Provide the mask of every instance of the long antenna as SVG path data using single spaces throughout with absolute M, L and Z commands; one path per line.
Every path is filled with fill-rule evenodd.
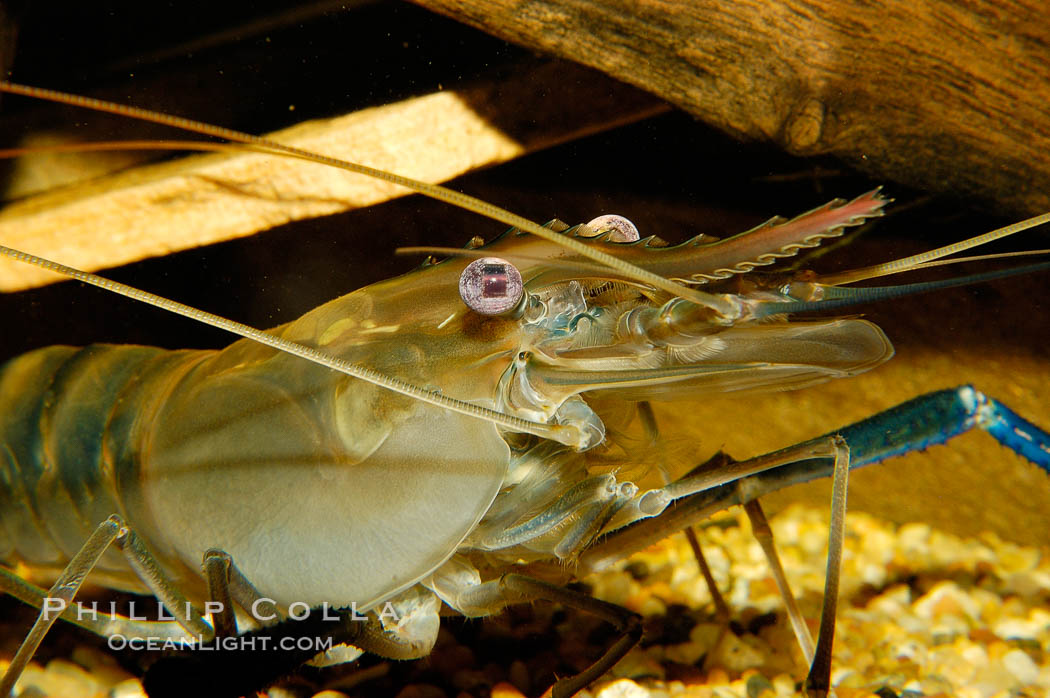
M 532 434 L 582 450 L 590 446 L 583 432 L 574 426 L 564 425 L 551 425 L 527 420 L 449 397 L 440 393 L 430 391 L 371 369 L 330 355 L 308 346 L 292 342 L 250 326 L 108 279 L 14 249 L 0 245 L 0 255 L 45 269 L 235 334 L 415 399 L 468 416 L 485 420 L 512 431 Z
M 925 264 L 959 252 L 971 249 L 1050 222 L 1050 213 L 1044 213 L 1025 220 L 1009 224 L 998 229 L 935 249 L 911 256 L 872 266 L 819 277 L 819 281 L 824 285 L 835 286 L 903 272 L 919 268 Z
M 553 232 L 523 217 L 479 199 L 441 186 L 420 181 L 378 169 L 304 150 L 262 137 L 189 119 L 97 99 L 0 80 L 0 91 L 161 124 L 187 131 L 247 144 L 294 157 L 327 165 L 397 184 L 413 191 L 506 224 L 525 232 L 531 233 L 605 265 L 636 281 L 647 284 L 712 310 L 727 321 L 740 317 L 741 307 L 727 297 L 695 290 L 667 279 L 578 240 Z

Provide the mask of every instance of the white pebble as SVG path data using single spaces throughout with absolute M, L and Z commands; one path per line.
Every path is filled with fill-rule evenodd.
M 1015 649 L 1004 655 L 1001 660 L 1006 668 L 1017 680 L 1020 685 L 1028 685 L 1035 684 L 1039 677 L 1039 668 L 1027 653 L 1019 649 Z
M 649 691 L 639 685 L 630 679 L 619 679 L 601 688 L 597 694 L 597 698 L 649 698 Z

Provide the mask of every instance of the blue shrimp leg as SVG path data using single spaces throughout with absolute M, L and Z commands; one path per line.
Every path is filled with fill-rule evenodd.
M 1050 435 L 1018 415 L 999 401 L 985 395 L 968 385 L 957 388 L 929 393 L 841 430 L 833 435 L 843 438 L 850 447 L 851 467 L 859 467 L 943 443 L 976 427 L 985 430 L 1001 443 L 1050 474 Z M 830 688 L 831 646 L 834 630 L 834 611 L 837 593 L 837 582 L 833 591 L 826 591 L 820 637 L 806 683 L 807 690 L 818 696 L 827 696 Z M 829 549 L 828 580 L 837 579 L 839 560 L 832 561 L 832 554 Z M 833 503 L 833 510 L 837 504 L 844 513 L 845 501 Z
M 1003 404 L 967 385 L 956 388 L 928 393 L 868 418 L 808 441 L 759 458 L 764 461 L 774 461 L 782 454 L 782 465 L 683 497 L 656 517 L 645 519 L 612 534 L 582 555 L 579 561 L 578 574 L 584 576 L 645 547 L 653 542 L 692 525 L 729 506 L 746 504 L 761 496 L 788 486 L 832 475 L 837 460 L 843 472 L 842 461 L 828 456 L 800 457 L 808 448 L 835 442 L 844 443 L 848 450 L 848 468 L 854 469 L 943 443 L 976 427 L 986 431 L 1002 444 L 1028 460 L 1050 476 L 1050 434 L 1020 416 Z M 827 695 L 830 675 L 830 648 L 834 625 L 826 631 L 824 618 L 815 658 L 806 682 L 807 688 L 813 695 Z M 844 490 L 833 503 L 833 507 L 845 511 Z M 829 579 L 837 574 L 837 562 L 832 564 L 829 553 Z M 825 600 L 825 618 L 834 606 L 834 598 Z
M 826 455 L 798 456 L 810 447 L 818 447 L 837 437 L 843 438 L 849 449 L 851 470 L 944 443 L 976 427 L 987 431 L 1001 443 L 1031 462 L 1050 477 L 1050 434 L 1021 417 L 997 400 L 966 386 L 927 393 L 865 419 L 796 445 L 737 464 L 743 466 L 758 460 L 773 462 L 783 455 L 777 466 L 679 498 L 661 513 L 609 534 L 605 539 L 584 552 L 580 559 L 580 576 L 602 570 L 613 563 L 717 512 L 789 486 L 831 476 L 834 459 Z
M 956 388 L 926 394 L 833 433 L 843 436 L 851 447 L 851 467 L 859 467 L 944 443 L 956 436 L 978 427 L 988 432 L 1002 444 L 1050 474 L 1050 434 L 1021 417 L 1000 402 L 967 385 Z

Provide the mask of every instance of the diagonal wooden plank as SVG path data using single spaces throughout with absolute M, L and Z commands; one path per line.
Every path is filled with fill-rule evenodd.
M 400 187 L 328 167 L 275 156 L 247 152 L 198 156 L 139 168 L 23 199 L 0 212 L 0 242 L 85 269 L 92 270 L 246 235 L 298 220 L 372 205 L 410 192 Z M 305 123 L 270 135 L 277 141 L 334 157 L 347 159 L 428 182 L 440 182 L 550 146 L 665 111 L 667 107 L 647 94 L 575 65 L 541 61 L 510 78 L 456 90 L 444 91 L 339 117 Z M 0 265 L 0 290 L 13 290 L 53 280 L 49 273 L 6 262 Z
M 1050 13 L 1040 0 L 951 2 L 793 0 L 726 2 L 718 0 L 674 0 L 642 6 L 630 1 L 542 0 L 525 4 L 511 0 L 415 0 L 422 5 L 516 43 L 586 64 L 658 95 L 716 127 L 742 139 L 772 142 L 801 155 L 832 154 L 875 177 L 948 194 L 1015 214 L 1050 210 L 1050 126 L 1046 106 L 1050 101 Z

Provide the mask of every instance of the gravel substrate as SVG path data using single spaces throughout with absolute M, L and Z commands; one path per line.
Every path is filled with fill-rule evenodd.
M 847 538 L 832 677 L 839 698 L 859 696 L 955 696 L 971 698 L 1050 696 L 1050 552 L 1004 542 L 992 535 L 964 540 L 915 523 L 898 527 L 858 512 L 847 517 Z M 684 537 L 679 535 L 641 553 L 616 570 L 585 580 L 596 596 L 628 607 L 647 617 L 644 643 L 581 696 L 608 698 L 693 696 L 766 698 L 797 695 L 805 669 L 762 554 L 741 511 L 713 520 L 701 533 L 701 544 L 734 616 L 727 630 L 714 620 L 710 596 Z M 423 662 L 403 663 L 376 661 L 293 679 L 270 691 L 272 696 L 392 696 L 416 698 L 493 695 L 503 698 L 538 695 L 548 688 L 551 678 L 583 667 L 614 639 L 600 621 L 536 604 L 484 622 L 449 621 L 434 653 Z M 827 512 L 795 505 L 772 520 L 786 573 L 814 633 L 820 610 L 827 536 Z M 70 657 L 50 660 L 45 670 L 34 664 L 18 685 L 22 696 L 140 696 L 139 680 L 97 649 L 80 647 Z
M 1009 544 L 993 536 L 964 540 L 915 523 L 898 527 L 857 512 L 847 517 L 847 541 L 835 643 L 832 680 L 840 697 L 872 694 L 974 697 L 1050 695 L 1050 558 L 1045 551 Z M 717 624 L 697 623 L 687 642 L 646 648 L 638 654 L 652 667 L 680 664 L 703 667 L 698 681 L 646 681 L 642 693 L 634 682 L 614 682 L 593 686 L 595 696 L 719 696 L 796 695 L 795 686 L 804 676 L 801 657 L 781 611 L 781 604 L 758 544 L 751 540 L 746 516 L 739 515 L 734 526 L 706 528 L 704 550 L 736 618 L 762 618 L 762 614 L 776 613 L 774 623 L 762 623 L 755 633 L 727 634 L 713 651 L 710 642 L 720 634 Z M 658 618 L 679 603 L 689 608 L 708 608 L 711 600 L 683 537 L 675 537 L 635 557 L 632 563 L 648 567 L 648 578 L 639 582 L 627 574 L 609 574 L 593 581 L 596 595 Z M 814 634 L 821 604 L 827 534 L 827 512 L 794 506 L 774 520 L 773 525 L 785 571 Z

